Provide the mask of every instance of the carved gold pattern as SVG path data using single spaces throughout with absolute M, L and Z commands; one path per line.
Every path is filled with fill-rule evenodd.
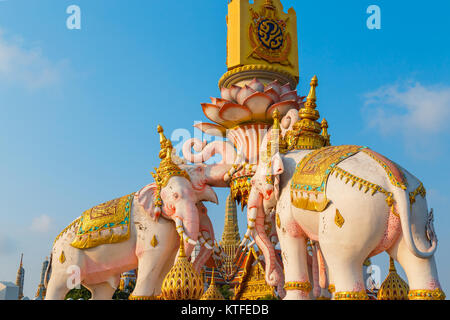
M 244 266 L 242 275 L 241 275 L 239 283 L 235 289 L 235 293 L 232 299 L 235 300 L 257 300 L 263 298 L 268 295 L 275 296 L 275 292 L 274 288 L 266 284 L 265 277 L 265 270 L 259 261 L 257 255 L 255 251 L 252 247 L 247 254 L 248 255 L 247 260 Z
M 409 287 L 407 283 L 399 276 L 396 270 L 394 260 L 390 257 L 390 265 L 389 272 L 386 278 L 383 282 L 377 294 L 377 300 L 408 300 L 408 295 Z
M 341 214 L 340 213 L 338 209 L 336 209 L 335 222 L 335 224 L 341 229 L 345 222 L 345 220 Z
M 161 290 L 164 300 L 199 300 L 203 294 L 203 281 L 201 275 L 196 271 L 188 260 L 185 254 L 183 236 L 180 239 L 180 247 L 178 259 L 175 264 L 167 274 L 164 279 Z
M 284 286 L 284 289 L 287 290 L 299 290 L 308 293 L 312 290 L 312 286 L 310 282 L 306 281 L 302 282 L 290 281 L 292 282 L 286 282 Z
M 360 291 L 362 292 L 338 292 L 334 294 L 334 299 L 337 300 L 369 300 L 369 298 L 366 292 L 364 291 Z
M 287 21 L 282 20 L 278 16 L 277 8 L 272 5 L 265 5 L 260 12 L 257 12 L 250 7 L 250 12 L 252 19 L 249 28 L 249 38 L 252 52 L 248 56 L 257 59 L 261 59 L 269 62 L 270 63 L 278 63 L 282 65 L 291 65 L 288 58 L 292 45 L 292 40 L 290 35 L 286 29 L 286 25 Z
M 134 197 L 134 192 L 132 194 L 116 199 L 107 202 L 92 208 L 84 212 L 81 217 L 77 234 L 70 246 L 80 249 L 86 249 L 95 247 L 104 244 L 111 244 L 125 241 L 129 239 L 130 233 L 130 218 L 131 208 Z
M 446 296 L 444 292 L 439 288 L 432 290 L 413 290 L 409 291 L 408 295 L 408 299 L 411 300 L 445 300 Z

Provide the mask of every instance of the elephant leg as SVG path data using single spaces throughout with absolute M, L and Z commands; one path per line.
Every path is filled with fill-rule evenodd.
M 364 300 L 368 299 L 363 278 L 363 264 L 364 258 L 354 254 L 344 254 L 338 244 L 331 242 L 321 242 L 321 247 L 329 269 L 331 274 L 333 293 L 333 298 L 336 300 Z
M 306 239 L 303 237 L 295 238 L 287 234 L 286 231 L 279 233 L 280 247 L 281 245 L 283 263 L 284 267 L 286 295 L 283 300 L 309 300 L 310 298 L 311 284 L 309 280 L 307 258 L 307 252 Z
M 441 287 L 439 280 L 435 261 L 434 257 L 424 259 L 416 257 L 408 248 L 402 236 L 397 243 L 387 251 L 392 258 L 398 261 L 404 270 L 407 276 L 410 289 L 409 296 L 409 300 L 436 300 L 445 299 L 445 295 Z
M 64 300 L 67 294 L 70 290 L 67 285 L 67 282 L 68 276 L 64 274 L 60 274 L 54 273 L 51 277 L 47 286 L 45 300 Z
M 116 289 L 112 287 L 110 283 L 108 282 L 103 282 L 103 283 L 92 285 L 88 285 L 84 284 L 84 285 L 91 293 L 91 299 L 89 300 L 111 300 L 113 296 Z

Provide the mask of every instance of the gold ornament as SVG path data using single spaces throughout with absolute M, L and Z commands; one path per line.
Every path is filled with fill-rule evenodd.
M 336 289 L 334 284 L 330 284 L 328 288 L 328 290 L 332 295 L 334 293 Z
M 378 292 L 377 297 L 378 300 L 408 300 L 408 295 L 409 287 L 407 283 L 399 276 L 396 270 L 394 260 L 390 257 L 390 266 L 388 275 L 382 284 Z
M 203 293 L 203 282 L 202 278 L 195 270 L 192 265 L 187 259 L 185 254 L 183 237 L 180 237 L 180 247 L 178 259 L 175 264 L 168 273 L 165 278 L 162 285 L 162 295 L 165 300 L 199 300 Z
M 364 291 L 360 291 L 362 292 L 338 292 L 334 294 L 334 299 L 337 300 L 369 300 L 369 298 L 366 292 Z
M 155 206 L 160 212 L 162 205 L 162 201 L 160 193 L 161 189 L 165 187 L 170 179 L 175 176 L 180 176 L 185 178 L 190 181 L 190 178 L 187 172 L 174 163 L 172 159 L 173 149 L 172 142 L 165 137 L 163 129 L 161 125 L 158 125 L 157 130 L 160 136 L 160 145 L 161 149 L 159 153 L 159 157 L 161 160 L 159 168 L 155 168 L 155 172 L 151 173 L 153 177 L 158 188 L 157 189 L 155 197 Z
M 345 220 L 341 214 L 340 213 L 338 209 L 336 209 L 335 222 L 335 224 L 341 229 L 345 222 Z
M 155 248 L 158 244 L 158 242 L 155 235 L 154 235 L 151 241 L 151 246 Z
M 60 256 L 59 259 L 60 263 L 63 264 L 64 264 L 65 260 L 66 262 L 66 258 L 64 252 L 65 251 L 62 251 Z
M 301 282 L 292 281 L 290 282 L 286 282 L 284 286 L 284 289 L 287 290 L 299 290 L 308 293 L 312 290 L 312 286 L 309 281 Z
M 411 205 L 412 205 L 416 202 L 416 198 L 419 194 L 420 195 L 424 198 L 426 197 L 426 190 L 423 185 L 424 184 L 420 183 L 419 187 L 415 190 L 414 191 L 409 193 L 410 206 Z
M 408 299 L 411 300 L 445 300 L 446 296 L 444 292 L 439 288 L 432 290 L 413 290 L 409 291 L 408 295 Z
M 281 227 L 281 223 L 280 218 L 278 213 L 276 213 L 276 224 L 279 229 Z

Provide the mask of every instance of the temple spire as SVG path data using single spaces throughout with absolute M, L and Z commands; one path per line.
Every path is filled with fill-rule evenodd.
M 227 198 L 226 205 L 226 209 L 224 229 L 222 236 L 222 240 L 220 244 L 227 256 L 224 262 L 224 269 L 226 276 L 231 277 L 235 270 L 234 259 L 235 261 L 236 249 L 238 248 L 240 241 L 240 237 L 238 225 L 236 203 L 230 194 Z
M 19 288 L 18 300 L 22 300 L 23 296 L 24 278 L 25 271 L 23 267 L 23 254 L 22 252 L 21 257 L 20 264 L 17 272 L 16 283 L 15 283 Z

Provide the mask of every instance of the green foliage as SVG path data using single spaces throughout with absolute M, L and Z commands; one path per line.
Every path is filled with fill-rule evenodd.
M 219 290 L 225 299 L 226 300 L 230 300 L 230 299 L 234 294 L 233 290 L 231 290 L 229 285 L 224 285 L 220 287 Z
M 91 298 L 91 294 L 90 291 L 83 286 L 81 286 L 80 289 L 74 289 L 70 290 L 68 294 L 66 295 L 65 300 L 69 299 L 78 300 L 82 298 L 84 300 L 88 300 Z

